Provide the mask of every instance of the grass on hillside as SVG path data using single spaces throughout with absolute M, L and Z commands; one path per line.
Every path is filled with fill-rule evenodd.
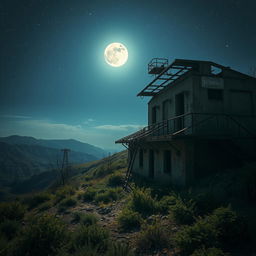
M 228 172 L 210 177 L 201 183 L 188 190 L 174 190 L 170 188 L 163 188 L 155 184 L 149 188 L 132 184 L 133 189 L 132 193 L 125 193 L 122 189 L 122 179 L 125 174 L 127 152 L 122 152 L 105 159 L 79 166 L 80 174 L 70 179 L 67 185 L 54 188 L 14 202 L 0 204 L 0 249 L 0 255 L 13 256 L 25 255 L 76 256 L 104 256 L 161 255 L 161 253 L 177 253 L 174 255 L 197 256 L 203 255 L 220 256 L 226 256 L 235 251 L 242 251 L 244 255 L 248 255 L 244 248 L 252 246 L 250 242 L 256 230 L 248 227 L 246 219 L 241 216 L 241 202 L 252 212 L 251 216 L 255 216 L 255 208 L 249 207 L 251 202 L 255 202 L 254 186 L 256 185 L 255 165 L 248 166 L 236 172 Z M 125 240 L 117 237 L 127 237 Z

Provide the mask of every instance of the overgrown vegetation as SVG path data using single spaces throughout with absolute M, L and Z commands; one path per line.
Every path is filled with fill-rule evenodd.
M 57 219 L 53 216 L 48 215 L 44 215 L 39 217 L 33 217 L 30 221 L 28 225 L 23 229 L 21 233 L 12 243 L 9 249 L 9 255 L 14 256 L 21 256 L 26 255 L 31 256 L 36 255 L 40 256 L 51 255 L 55 255 L 56 249 L 60 248 L 66 244 L 69 239 L 69 235 L 65 226 L 61 221 Z
M 122 174 L 114 174 L 110 175 L 109 179 L 108 177 L 107 185 L 113 187 L 122 186 L 124 182 L 124 179 Z
M 139 251 L 151 251 L 160 250 L 164 248 L 169 248 L 170 246 L 170 235 L 167 229 L 160 225 L 160 223 L 156 223 L 154 224 L 145 226 L 141 232 L 139 234 L 137 238 L 136 244 Z
M 98 220 L 98 218 L 95 214 L 89 213 L 75 212 L 73 215 L 73 222 L 75 223 L 79 223 L 87 226 L 97 224 Z
M 74 233 L 73 242 L 74 249 L 75 248 L 80 248 L 86 246 L 90 247 L 97 248 L 98 251 L 105 251 L 107 247 L 107 243 L 109 238 L 109 232 L 103 228 L 98 225 L 94 224 L 92 225 L 86 226 L 84 225 L 80 226 L 80 227 L 77 232 Z
M 171 217 L 173 217 L 173 218 L 177 224 L 191 224 L 194 222 L 195 218 L 195 202 L 192 200 L 183 200 L 180 196 L 176 197 L 175 204 L 170 207 Z
M 199 249 L 203 246 L 205 246 L 205 248 L 218 247 L 224 248 L 231 245 L 236 246 L 244 241 L 245 241 L 246 228 L 244 224 L 234 211 L 232 211 L 230 207 L 221 207 L 214 210 L 212 214 L 208 215 L 203 218 L 198 218 L 194 224 L 190 226 L 184 226 L 181 230 L 176 233 L 175 240 L 176 244 L 182 251 L 184 255 L 188 255 Z
M 22 219 L 23 218 L 26 211 L 26 210 L 25 206 L 21 203 L 17 201 L 13 201 L 15 202 L 5 203 L 0 203 L 0 223 L 4 222 L 6 220 L 16 220 L 18 221 Z
M 174 190 L 162 188 L 155 185 L 150 188 L 142 187 L 136 187 L 132 184 L 133 189 L 132 193 L 124 193 L 121 187 L 123 174 L 126 161 L 124 157 L 120 159 L 115 156 L 102 160 L 103 164 L 95 165 L 89 170 L 72 179 L 66 186 L 61 187 L 57 186 L 47 191 L 9 203 L 0 203 L 0 249 L 0 256 L 42 255 L 57 256 L 106 256 L 114 256 L 152 255 L 166 250 L 166 255 L 174 250 L 182 255 L 203 256 L 229 256 L 228 252 L 234 250 L 240 252 L 244 246 L 250 248 L 250 237 L 244 220 L 240 217 L 239 207 L 237 198 L 247 202 L 255 202 L 255 170 L 249 167 L 243 172 L 218 174 L 198 185 L 187 190 Z M 113 240 L 117 237 L 111 238 L 112 232 L 123 240 L 128 236 L 127 243 Z M 251 211 L 254 219 L 256 213 Z M 128 244 L 131 241 L 133 249 Z M 233 206 L 226 206 L 230 202 Z
M 118 219 L 117 219 L 120 230 L 124 231 L 128 231 L 133 229 L 141 227 L 142 219 L 139 213 L 133 211 L 127 208 L 126 208 L 122 210 L 122 211 L 118 217 Z

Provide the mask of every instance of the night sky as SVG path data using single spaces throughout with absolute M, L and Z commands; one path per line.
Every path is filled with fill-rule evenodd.
M 120 1 L 52 0 L 0 0 L 0 20 L 1 24 L 0 47 L 1 51 L 0 62 L 0 137 L 14 134 L 44 138 L 67 139 L 72 138 L 108 149 L 121 149 L 114 144 L 115 140 L 130 133 L 147 124 L 147 103 L 149 98 L 142 99 L 135 96 L 152 78 L 147 72 L 147 64 L 153 57 L 166 57 L 171 61 L 176 58 L 210 60 L 248 74 L 251 68 L 256 66 L 256 0 L 190 0 Z M 126 46 L 129 52 L 128 62 L 123 67 L 115 68 L 106 64 L 103 54 L 106 46 L 113 42 L 120 42 Z

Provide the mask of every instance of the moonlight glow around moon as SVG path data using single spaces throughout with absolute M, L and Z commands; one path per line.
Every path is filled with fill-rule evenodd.
M 119 43 L 110 43 L 106 48 L 104 52 L 105 61 L 110 65 L 114 67 L 119 67 L 125 64 L 128 59 L 128 51 L 126 47 L 123 44 Z

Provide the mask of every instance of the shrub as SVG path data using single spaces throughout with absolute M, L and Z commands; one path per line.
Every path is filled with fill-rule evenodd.
M 83 201 L 88 202 L 93 201 L 95 196 L 97 192 L 98 191 L 92 188 L 88 188 L 85 192 L 82 197 L 83 199 Z
M 182 230 L 177 232 L 175 237 L 175 241 L 177 245 L 182 251 L 186 255 L 193 252 L 194 250 L 199 249 L 203 246 L 207 248 L 219 246 L 223 247 L 231 245 L 235 245 L 240 243 L 245 240 L 246 237 L 245 226 L 242 221 L 238 218 L 237 214 L 228 207 L 221 207 L 214 210 L 213 214 L 198 219 L 196 223 L 192 226 L 185 226 Z
M 64 198 L 72 196 L 75 194 L 75 188 L 69 185 L 65 185 L 67 186 L 64 186 L 58 189 L 55 194 L 55 203 L 57 203 L 64 199 Z
M 117 221 L 118 221 L 119 228 L 124 231 L 130 230 L 135 228 L 139 228 L 141 224 L 142 220 L 141 216 L 139 215 L 140 214 L 129 209 L 124 209 L 118 217 Z
M 158 211 L 158 205 L 156 201 L 152 198 L 150 189 L 134 189 L 132 192 L 132 194 L 130 204 L 131 209 L 135 211 L 140 213 L 145 216 L 148 216 Z
M 176 204 L 177 198 L 173 195 L 167 195 L 169 196 L 165 196 L 162 198 L 161 199 L 158 204 L 159 212 L 164 213 L 162 214 L 167 214 L 170 208 L 170 206 L 172 206 Z
M 59 220 L 52 216 L 48 215 L 43 215 L 45 216 L 41 216 L 33 218 L 29 224 L 25 229 L 21 236 L 16 239 L 11 249 L 10 255 L 15 256 L 21 256 L 25 255 L 30 256 L 35 256 L 33 255 L 42 256 L 48 255 L 50 256 L 55 255 L 56 249 L 60 248 L 66 244 L 68 240 L 68 235 L 67 230 L 64 224 Z
M 45 211 L 51 208 L 52 207 L 52 203 L 48 201 L 49 202 L 46 202 L 39 206 L 38 210 L 41 211 Z
M 158 224 L 160 223 L 155 223 L 155 224 L 147 226 L 139 233 L 136 243 L 139 250 L 159 250 L 164 248 L 168 248 L 170 245 L 170 241 L 168 232 L 163 227 Z
M 106 248 L 106 244 L 109 237 L 109 235 L 108 231 L 103 228 L 99 226 L 94 224 L 94 225 L 87 226 L 83 225 L 74 233 L 73 242 L 75 247 L 77 248 L 85 246 L 91 246 L 94 248 Z
M 195 204 L 192 200 L 186 201 L 188 202 L 183 201 L 179 196 L 176 201 L 176 204 L 170 207 L 171 215 L 174 219 L 177 224 L 181 224 L 182 225 L 187 224 L 191 224 L 193 223 L 195 219 L 194 216 L 195 208 Z
M 88 226 L 88 225 L 92 225 L 97 224 L 98 220 L 98 217 L 95 215 L 91 213 L 90 213 L 83 215 L 81 220 L 81 224 Z
M 77 203 L 78 202 L 74 199 L 76 198 L 72 198 L 71 197 L 63 199 L 60 203 L 60 206 L 69 207 L 75 206 Z
M 184 226 L 183 229 L 177 232 L 174 238 L 176 245 L 180 248 L 183 255 L 189 255 L 195 251 L 195 250 L 200 248 L 203 246 L 207 247 L 211 247 L 218 246 L 218 242 L 217 239 L 218 233 L 216 229 L 214 229 L 212 225 L 204 219 L 200 219 L 192 226 Z
M 95 201 L 99 203 L 99 202 L 108 203 L 112 201 L 116 201 L 119 197 L 120 198 L 122 190 L 121 188 L 113 188 L 106 190 L 107 191 L 97 193 L 95 197 Z
M 21 226 L 19 222 L 15 220 L 10 220 L 6 219 L 5 221 L 0 224 L 0 234 L 2 234 L 9 240 L 10 240 L 15 237 L 15 236 L 20 228 L 20 226 Z
M 214 229 L 218 230 L 218 238 L 222 245 L 235 245 L 240 243 L 246 239 L 246 225 L 230 207 L 221 207 L 216 209 L 211 213 L 213 214 L 206 217 L 208 221 L 214 228 Z
M 225 253 L 221 250 L 221 249 L 213 247 L 212 248 L 204 249 L 206 248 L 199 249 L 193 252 L 194 253 L 190 256 L 228 256 L 231 254 Z
M 30 209 L 34 208 L 43 203 L 50 200 L 51 199 L 51 195 L 49 193 L 43 192 L 45 193 L 39 193 L 35 195 L 29 199 L 28 199 L 27 203 L 28 203 L 29 210 Z
M 75 256 L 99 256 L 98 248 L 96 246 L 95 248 L 89 245 L 86 246 L 78 248 L 77 249 L 75 253 L 69 254 L 66 256 L 72 256 L 70 255 Z M 63 254 L 60 254 L 60 256 L 63 256 Z
M 112 242 L 108 247 L 108 249 L 106 255 L 107 256 L 134 256 L 134 254 L 128 244 L 119 242 Z
M 119 174 L 112 174 L 109 178 L 107 182 L 107 185 L 113 187 L 122 186 L 124 182 L 123 177 L 123 175 Z
M 0 203 L 0 223 L 6 220 L 6 219 L 11 220 L 17 220 L 17 221 L 21 220 L 24 216 L 26 210 L 24 205 L 17 201 L 13 201 L 15 202 L 8 202 L 10 203 L 4 202 L 6 203 Z
M 58 211 L 61 212 L 65 211 L 67 207 L 68 208 L 75 206 L 77 203 L 77 202 L 74 198 L 68 197 L 70 198 L 66 198 L 61 201 L 58 207 Z

